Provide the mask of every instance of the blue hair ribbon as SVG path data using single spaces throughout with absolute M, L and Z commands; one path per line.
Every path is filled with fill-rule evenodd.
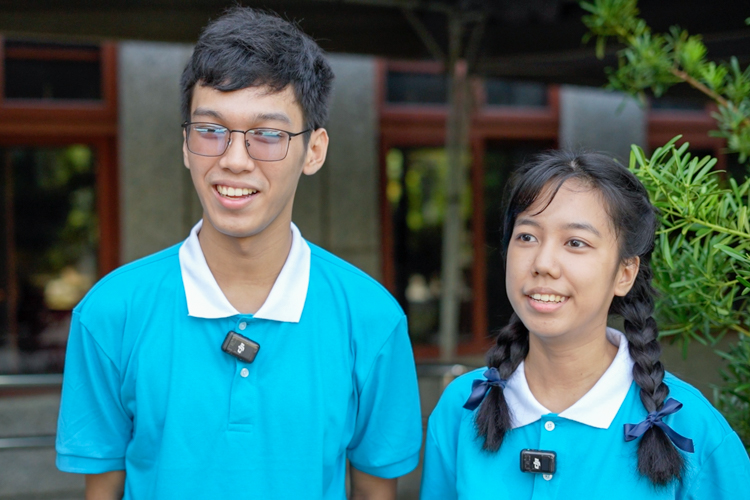
M 641 436 L 649 429 L 655 425 L 663 430 L 673 443 L 679 448 L 686 452 L 693 453 L 694 447 L 692 439 L 687 438 L 679 434 L 661 420 L 664 416 L 675 413 L 682 408 L 683 404 L 672 398 L 668 398 L 665 402 L 661 410 L 649 413 L 645 420 L 637 424 L 624 424 L 625 441 L 631 441 Z
M 501 378 L 497 369 L 493 367 L 485 371 L 483 375 L 487 380 L 475 379 L 472 384 L 472 391 L 470 396 L 463 407 L 469 410 L 475 410 L 483 400 L 491 387 L 499 387 L 502 389 L 506 388 L 507 380 Z

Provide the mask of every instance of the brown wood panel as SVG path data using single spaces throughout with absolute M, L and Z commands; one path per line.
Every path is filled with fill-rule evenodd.
M 120 235 L 119 206 L 119 185 L 117 171 L 117 149 L 115 137 L 111 137 L 98 141 L 94 144 L 97 150 L 97 210 L 99 217 L 100 238 L 99 255 L 99 272 L 101 277 L 113 270 L 119 265 Z

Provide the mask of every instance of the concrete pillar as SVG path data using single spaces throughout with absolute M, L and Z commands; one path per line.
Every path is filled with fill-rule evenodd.
M 378 154 L 378 119 L 377 115 L 375 61 L 372 57 L 333 55 L 328 57 L 336 77 L 327 127 L 330 143 L 327 160 L 322 169 L 312 177 L 303 177 L 298 188 L 293 218 L 306 238 L 352 263 L 377 279 L 381 277 L 381 271 Z
M 560 90 L 560 129 L 559 140 L 560 146 L 565 148 L 595 150 L 610 153 L 627 165 L 629 157 L 631 144 L 637 144 L 645 148 L 647 136 L 645 110 L 638 105 L 635 100 L 622 93 L 609 91 L 598 88 L 563 85 Z
M 143 42 L 121 42 L 119 46 L 118 84 L 119 88 L 119 153 L 121 208 L 121 261 L 127 262 L 152 253 L 179 242 L 187 236 L 189 229 L 200 217 L 201 211 L 187 169 L 183 166 L 179 82 L 179 78 L 192 51 L 192 45 Z

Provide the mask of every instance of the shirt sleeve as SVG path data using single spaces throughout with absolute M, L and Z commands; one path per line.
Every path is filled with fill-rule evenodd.
M 420 491 L 420 498 L 424 500 L 454 500 L 458 498 L 456 465 L 458 449 L 458 438 L 460 431 L 462 413 L 464 412 L 461 401 L 462 395 L 463 380 L 460 378 L 455 380 L 446 388 L 431 415 L 429 420 L 425 448 L 422 479 Z
M 730 432 L 724 439 L 718 447 L 708 456 L 687 485 L 685 499 L 690 500 L 750 500 L 750 459 L 741 441 L 736 433 Z
M 412 350 L 407 330 L 406 318 L 402 317 L 374 358 L 366 378 L 357 388 L 359 399 L 354 434 L 347 451 L 347 457 L 355 468 L 368 474 L 383 478 L 395 478 L 412 471 L 418 464 L 422 438 L 421 413 L 416 372 Z
M 122 404 L 120 396 L 120 374 L 116 364 L 107 354 L 81 322 L 80 313 L 73 312 L 64 372 L 62 395 L 56 442 L 56 464 L 59 469 L 66 472 L 93 474 L 125 469 L 125 451 L 132 432 L 132 421 Z
M 434 434 L 434 422 L 432 419 L 428 427 L 425 450 L 422 479 L 420 491 L 420 498 L 424 500 L 454 500 L 458 498 L 457 493 L 455 463 L 455 455 L 451 458 L 451 451 L 440 444 Z

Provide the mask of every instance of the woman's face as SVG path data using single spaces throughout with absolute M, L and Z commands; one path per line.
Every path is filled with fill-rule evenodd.
M 574 179 L 564 183 L 547 207 L 551 187 L 545 188 L 535 203 L 517 217 L 507 252 L 506 290 L 512 306 L 530 332 L 543 340 L 569 342 L 585 341 L 603 335 L 610 305 L 615 295 L 624 296 L 630 290 L 638 269 L 638 258 L 627 264 L 620 262 L 617 239 L 600 192 Z

